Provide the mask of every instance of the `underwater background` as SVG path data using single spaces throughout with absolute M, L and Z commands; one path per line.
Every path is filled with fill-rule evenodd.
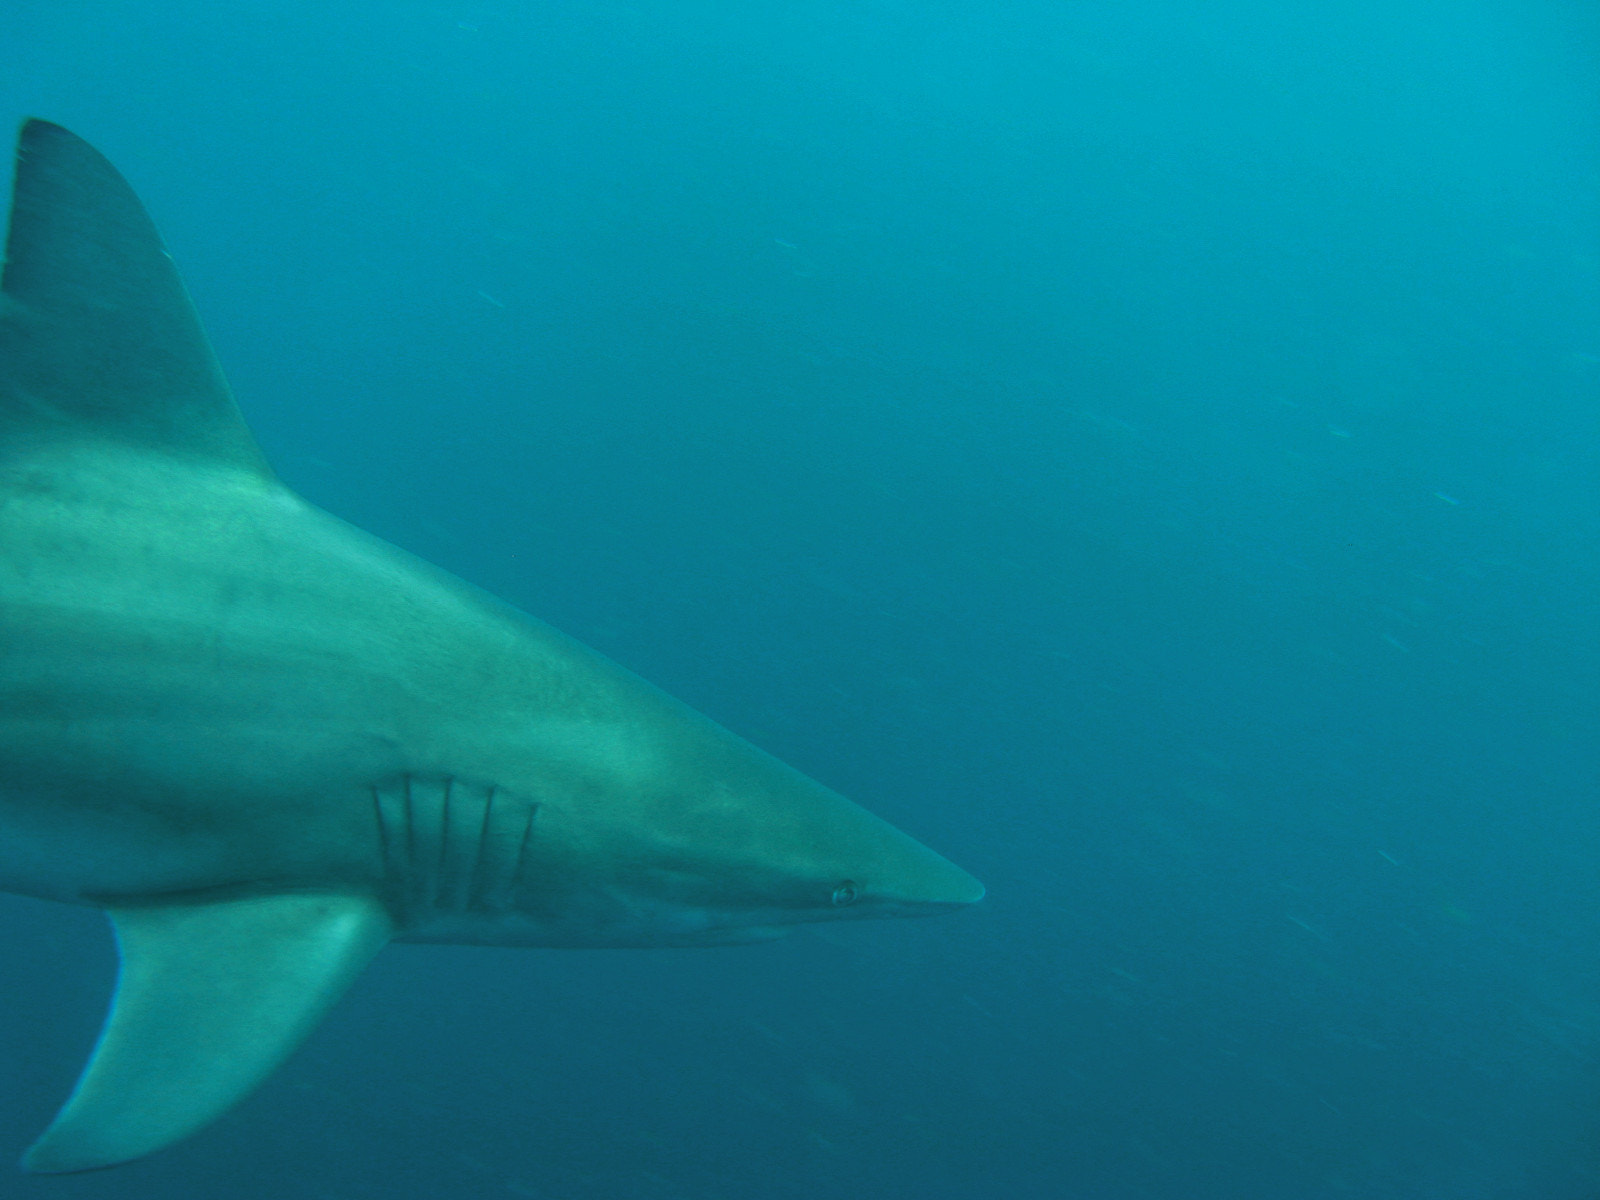
M 982 906 L 945 919 L 809 931 L 769 945 L 707 951 L 539 951 L 403 946 L 387 950 L 288 1065 L 229 1117 L 164 1154 L 111 1172 L 51 1179 L 0 1171 L 0 1196 L 22 1200 L 724 1200 L 843 1197 L 883 1200 L 1588 1200 L 1600 1192 L 1600 9 L 1589 0 L 1220 0 L 801 0 L 797 3 L 288 0 L 6 0 L 0 8 L 0 122 L 45 116 L 95 142 L 139 189 L 179 261 L 249 420 L 282 476 L 313 500 L 546 618 L 944 852 L 989 885 Z M 115 963 L 99 913 L 0 897 L 0 1158 L 14 1161 L 67 1095 L 99 1026 Z

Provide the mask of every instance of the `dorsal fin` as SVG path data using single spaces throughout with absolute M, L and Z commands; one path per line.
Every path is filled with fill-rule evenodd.
M 56 124 L 30 119 L 21 129 L 17 150 L 14 197 L 0 291 L 0 461 L 66 440 L 111 439 L 174 455 L 209 458 L 267 475 L 268 469 L 240 415 L 176 269 L 138 197 L 114 167 L 86 142 Z

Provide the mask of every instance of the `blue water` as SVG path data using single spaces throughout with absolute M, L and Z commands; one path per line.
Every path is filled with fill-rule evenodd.
M 8 0 L 0 9 L 0 121 L 43 115 L 88 137 L 124 168 L 167 234 L 250 420 L 282 475 L 312 499 L 552 621 L 934 845 L 990 885 L 977 910 L 718 951 L 578 952 L 393 947 L 282 1072 L 223 1122 L 156 1158 L 112 1172 L 50 1181 L 0 1173 L 0 1195 L 28 1200 L 687 1200 L 1593 1200 L 1600 1177 L 1600 8 L 1580 0 L 1114 2 L 349 0 Z M 97 1028 L 115 964 L 99 915 L 7 897 L 0 908 L 0 1159 L 19 1155 L 68 1091 Z

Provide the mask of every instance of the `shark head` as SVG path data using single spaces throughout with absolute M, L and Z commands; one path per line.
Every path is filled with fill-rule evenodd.
M 558 632 L 303 501 L 273 476 L 240 416 L 174 266 L 137 196 L 105 158 L 65 129 L 35 120 L 22 128 L 0 300 L 0 890 L 104 908 L 116 933 L 122 963 L 111 1013 L 76 1091 L 24 1160 L 33 1171 L 77 1171 L 124 1162 L 174 1143 L 212 1120 L 270 1075 L 379 949 L 395 939 L 556 947 L 705 945 L 765 938 L 816 920 L 928 914 L 976 902 L 982 885 L 929 848 Z
M 472 760 L 476 779 L 407 775 L 378 789 L 385 846 L 405 848 L 383 873 L 400 898 L 390 901 L 403 940 L 573 946 L 697 946 L 767 940 L 814 922 L 931 915 L 970 905 L 985 894 L 977 879 L 901 830 L 601 659 L 583 672 L 584 695 L 568 699 L 586 720 L 532 718 L 501 736 L 477 737 L 486 751 Z M 495 707 L 514 713 L 514 698 Z M 569 643 L 569 654 L 592 653 Z
M 636 944 L 707 945 L 769 939 L 814 922 L 931 915 L 972 904 L 984 896 L 983 886 L 965 871 L 882 819 L 777 762 L 761 755 L 719 772 L 673 771 L 671 788 L 636 793 L 628 822 L 616 823 L 613 812 L 585 829 L 583 840 L 591 848 L 585 880 L 605 888 L 603 907 L 614 913 L 619 934 Z M 597 912 L 581 908 L 589 931 L 604 923 Z M 695 786 L 682 785 L 686 774 Z

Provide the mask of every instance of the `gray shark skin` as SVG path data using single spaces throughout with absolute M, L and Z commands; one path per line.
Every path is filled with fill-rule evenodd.
M 136 195 L 104 157 L 60 126 L 30 120 L 21 130 L 0 305 L 0 890 L 107 910 L 122 963 L 107 1024 L 74 1093 L 23 1161 L 33 1172 L 75 1172 L 133 1160 L 188 1136 L 245 1096 L 289 1054 L 378 950 L 392 940 L 568 947 L 695 946 L 768 938 L 806 921 L 932 913 L 977 902 L 984 890 L 973 877 L 886 823 L 751 746 L 582 645 L 305 502 L 273 477 L 242 421 L 171 260 Z

